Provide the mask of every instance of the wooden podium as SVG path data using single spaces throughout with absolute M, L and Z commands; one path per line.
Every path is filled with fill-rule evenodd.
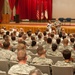
M 2 23 L 6 24 L 10 22 L 10 15 L 8 14 L 2 14 Z

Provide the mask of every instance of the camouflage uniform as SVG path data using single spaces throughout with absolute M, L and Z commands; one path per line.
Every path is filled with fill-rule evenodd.
M 67 62 L 63 61 L 56 61 L 58 62 L 54 65 L 59 66 L 65 66 L 63 67 L 68 66 L 66 67 L 70 66 L 75 67 L 75 63 L 71 62 L 72 61 Z
M 16 54 L 9 59 L 12 61 L 18 61 L 17 56 Z M 32 60 L 30 55 L 27 55 L 27 62 L 31 62 L 31 60 Z
M 9 50 L 2 49 L 1 51 L 0 49 L 0 58 L 2 59 L 6 59 L 10 60 L 11 57 L 15 55 L 15 53 Z
M 8 74 L 12 75 L 25 74 L 29 74 L 30 71 L 36 68 L 34 66 L 30 66 L 27 64 L 17 64 L 13 66 L 12 66 L 8 72 Z
M 32 61 L 33 64 L 44 65 L 48 65 L 48 64 L 52 65 L 53 63 L 53 61 L 52 60 L 45 57 L 46 58 L 39 57 L 35 57 Z
M 55 56 L 62 56 L 62 53 L 57 50 L 55 51 L 50 51 L 48 50 L 46 54 L 48 57 L 48 55 Z

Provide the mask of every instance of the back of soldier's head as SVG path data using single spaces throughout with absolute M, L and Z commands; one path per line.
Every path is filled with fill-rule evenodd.
M 63 35 L 62 38 L 65 39 L 66 37 L 66 35 Z
M 38 69 L 33 69 L 35 70 L 31 70 L 29 74 L 30 75 L 43 75 L 41 71 Z
M 56 41 L 57 44 L 60 44 L 61 40 L 60 38 L 57 38 Z
M 52 46 L 52 51 L 56 51 L 57 47 L 57 44 L 53 43 Z
M 38 46 L 37 51 L 38 55 L 40 55 L 41 57 L 41 55 L 46 53 L 46 52 L 43 48 L 42 46 Z
M 38 34 L 38 38 L 41 39 L 42 38 L 42 34 L 40 34 L 42 33 Z
M 8 32 L 7 30 L 6 35 L 9 35 L 9 31 Z
M 9 48 L 10 44 L 11 43 L 6 41 L 4 42 L 3 43 L 3 48 L 5 49 Z
M 22 50 L 20 49 L 25 50 L 26 48 L 26 47 L 23 43 L 19 43 L 17 47 L 18 50 Z
M 16 38 L 17 37 L 13 36 L 11 38 L 12 41 L 16 40 Z
M 32 47 L 36 45 L 36 41 L 34 39 L 31 44 Z
M 21 49 L 21 51 L 20 49 L 17 53 L 17 57 L 19 61 L 26 60 L 26 51 Z
M 43 33 L 43 34 L 45 37 L 47 33 L 46 32 L 45 30 Z
M 35 37 L 33 36 L 31 36 L 31 40 L 35 40 Z
M 69 60 L 71 57 L 71 51 L 70 51 L 67 49 L 63 51 L 63 56 L 65 60 Z
M 70 37 L 70 40 L 73 44 L 75 40 L 73 36 L 71 39 Z
M 64 39 L 63 40 L 63 44 L 68 44 L 68 42 L 69 42 L 67 38 L 66 38 Z
M 54 36 L 54 34 L 52 32 L 51 35 L 52 39 Z
M 52 43 L 52 39 L 51 38 L 47 38 L 47 43 L 51 44 Z

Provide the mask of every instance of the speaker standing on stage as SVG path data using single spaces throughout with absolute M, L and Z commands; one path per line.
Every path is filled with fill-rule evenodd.
M 62 24 L 57 18 L 55 22 L 54 21 L 54 25 L 56 28 L 56 32 L 59 34 L 61 31 L 61 26 Z
M 52 24 L 50 20 L 49 20 L 47 25 L 47 29 L 48 27 L 50 34 L 52 30 L 52 27 L 51 29 Z

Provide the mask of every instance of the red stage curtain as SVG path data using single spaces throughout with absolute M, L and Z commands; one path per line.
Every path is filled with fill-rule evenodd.
M 48 19 L 52 19 L 52 0 L 48 0 Z
M 18 13 L 21 19 L 28 19 L 32 20 L 36 20 L 40 19 L 38 20 L 42 19 L 40 20 L 45 19 L 51 19 L 52 17 L 52 0 L 9 0 L 10 6 L 13 11 L 14 4 L 16 6 L 16 10 L 17 12 L 15 13 Z
M 9 0 L 9 4 L 12 11 L 15 5 L 16 1 L 16 0 Z
M 9 0 L 9 4 L 11 9 L 11 19 L 13 20 L 14 19 L 13 14 L 13 9 L 15 5 L 16 1 L 17 0 Z
M 0 0 L 0 23 L 1 21 L 2 15 L 2 11 L 4 4 L 4 0 Z

